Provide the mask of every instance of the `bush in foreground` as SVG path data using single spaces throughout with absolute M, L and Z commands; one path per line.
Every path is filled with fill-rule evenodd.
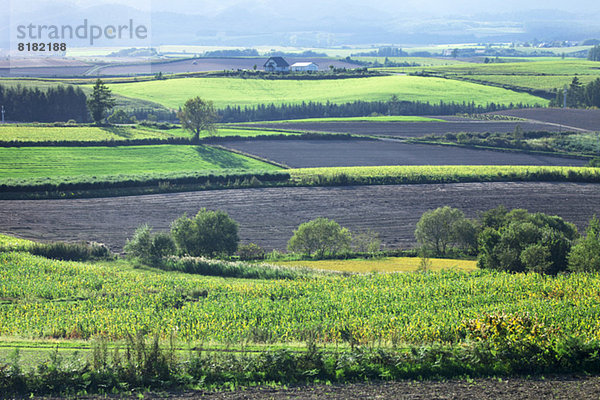
M 97 343 L 89 360 L 75 359 L 65 360 L 57 350 L 48 359 L 29 371 L 24 370 L 17 354 L 6 364 L 0 363 L 0 391 L 3 395 L 36 394 L 67 394 L 110 393 L 139 389 L 163 389 L 188 387 L 205 388 L 231 388 L 260 384 L 278 384 L 282 385 L 328 381 L 338 383 L 385 380 L 500 376 L 557 373 L 600 373 L 598 358 L 600 343 L 576 338 L 558 337 L 552 340 L 527 339 L 526 334 L 533 331 L 544 333 L 545 326 L 522 317 L 487 316 L 478 322 L 482 327 L 466 324 L 465 329 L 475 340 L 465 346 L 439 345 L 423 345 L 400 350 L 386 348 L 360 347 L 332 352 L 325 351 L 309 341 L 305 350 L 293 351 L 287 348 L 269 349 L 259 352 L 191 352 L 186 359 L 177 357 L 173 345 L 161 346 L 157 337 L 148 341 L 140 334 L 127 340 L 123 351 L 109 350 L 106 342 Z M 509 337 L 495 334 L 494 328 L 504 326 L 523 332 Z M 479 331 L 495 336 L 492 340 L 480 339 Z

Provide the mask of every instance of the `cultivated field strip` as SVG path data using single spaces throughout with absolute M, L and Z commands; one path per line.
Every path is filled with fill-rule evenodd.
M 534 108 L 532 109 L 521 109 L 509 110 L 491 113 L 511 116 L 560 125 L 570 126 L 582 129 L 594 131 L 600 131 L 600 110 L 568 109 L 546 108 Z
M 307 131 L 346 133 L 364 135 L 408 137 L 419 137 L 434 134 L 441 135 L 447 133 L 457 133 L 464 132 L 477 133 L 494 132 L 505 133 L 514 132 L 518 125 L 524 131 L 542 131 L 555 132 L 566 131 L 558 126 L 541 123 L 506 121 L 502 122 L 494 121 L 470 121 L 466 120 L 458 121 L 449 120 L 448 122 L 325 122 L 272 123 L 264 124 L 253 124 L 248 126 L 276 129 L 285 129 Z
M 139 224 L 147 223 L 159 230 L 168 230 L 170 222 L 185 212 L 192 216 L 202 207 L 225 210 L 239 223 L 242 242 L 254 242 L 269 249 L 283 249 L 295 228 L 301 223 L 320 216 L 332 218 L 352 230 L 372 229 L 380 233 L 384 243 L 389 246 L 409 247 L 415 243 L 413 232 L 422 212 L 446 205 L 462 209 L 467 216 L 474 217 L 479 212 L 504 204 L 507 208 L 525 208 L 532 212 L 538 211 L 560 216 L 582 228 L 594 213 L 600 215 L 600 185 L 567 183 L 464 183 L 448 184 L 340 187 L 280 188 L 224 190 L 113 198 L 28 201 L 0 201 L 0 232 L 37 240 L 91 240 L 106 243 L 114 250 L 120 250 Z
M 396 141 L 370 140 L 267 140 L 247 140 L 222 143 L 224 146 L 295 168 L 360 166 L 399 165 L 512 165 L 565 166 L 585 166 L 587 160 L 514 152 L 505 152 L 471 149 L 459 147 L 413 144 L 403 143 Z

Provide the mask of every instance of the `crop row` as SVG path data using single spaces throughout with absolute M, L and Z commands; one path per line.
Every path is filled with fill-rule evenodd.
M 460 334 L 461 324 L 488 313 L 524 313 L 570 336 L 600 339 L 599 276 L 579 274 L 545 277 L 535 274 L 513 274 L 478 271 L 471 273 L 453 271 L 437 273 L 360 275 L 345 277 L 325 277 L 313 279 L 262 281 L 224 279 L 181 274 L 154 273 L 122 266 L 53 261 L 23 253 L 2 253 L 0 261 L 0 336 L 86 338 L 96 336 L 123 338 L 129 333 L 157 332 L 165 336 L 174 334 L 181 340 L 231 342 L 294 342 L 306 340 L 310 335 L 322 342 L 350 341 L 357 343 L 427 343 L 439 341 L 459 343 L 463 340 Z
M 395 184 L 437 183 L 520 181 L 541 181 L 600 182 L 600 170 L 596 168 L 576 167 L 530 166 L 373 166 L 367 167 L 308 168 L 288 170 L 294 182 L 303 185 L 330 185 Z

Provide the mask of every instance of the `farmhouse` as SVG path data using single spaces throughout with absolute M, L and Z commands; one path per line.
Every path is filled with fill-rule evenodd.
M 313 72 L 317 72 L 318 70 L 318 65 L 312 62 L 297 62 L 291 65 L 291 70 L 295 72 L 309 71 Z
M 281 57 L 272 57 L 268 59 L 264 65 L 264 70 L 268 72 L 289 72 L 290 68 L 289 64 Z

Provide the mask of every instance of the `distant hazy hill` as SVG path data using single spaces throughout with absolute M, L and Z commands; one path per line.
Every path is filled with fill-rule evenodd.
M 581 40 L 600 36 L 600 12 L 579 9 L 569 12 L 550 10 L 531 10 L 481 13 L 481 7 L 472 11 L 480 14 L 470 16 L 448 8 L 438 10 L 420 9 L 415 6 L 409 8 L 399 2 L 391 2 L 388 9 L 382 8 L 380 3 L 371 7 L 340 0 L 310 2 L 232 1 L 219 3 L 208 0 L 204 6 L 189 12 L 182 11 L 175 6 L 168 12 L 155 10 L 151 14 L 121 5 L 100 5 L 85 10 L 72 5 L 56 6 L 42 6 L 12 15 L 12 22 L 48 24 L 80 24 L 85 17 L 92 23 L 100 25 L 114 24 L 130 18 L 151 24 L 153 45 L 167 44 L 228 45 L 238 46 L 271 45 L 323 46 L 345 44 L 393 43 L 443 43 L 530 40 L 534 38 L 541 40 Z M 0 15 L 0 47 L 8 46 L 8 14 L 3 11 Z M 105 40 L 97 44 L 124 46 L 129 44 Z

